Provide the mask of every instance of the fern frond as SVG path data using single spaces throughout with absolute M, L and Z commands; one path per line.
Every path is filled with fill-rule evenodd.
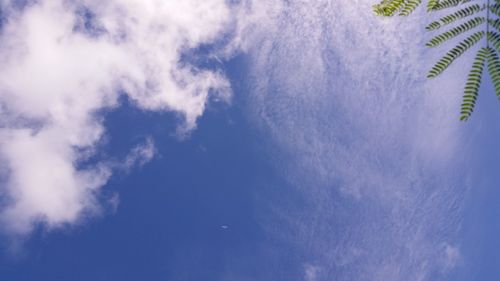
M 498 16 L 500 16 L 500 3 L 498 3 L 496 4 L 490 5 L 490 11 L 494 14 Z
M 473 1 L 474 0 L 445 0 L 443 1 L 438 3 L 432 10 L 435 11 L 441 10 L 453 7 Z
M 496 50 L 500 50 L 500 34 L 496 32 L 489 31 L 487 34 L 487 40 L 493 45 Z
M 489 57 L 489 48 L 481 48 L 478 52 L 475 58 L 471 69 L 469 73 L 465 88 L 461 107 L 461 111 L 460 120 L 465 121 L 470 117 L 474 110 L 479 91 L 480 86 L 485 62 L 487 57 Z
M 483 17 L 476 17 L 451 29 L 431 39 L 426 45 L 428 47 L 433 47 L 445 42 L 446 41 L 461 34 L 470 30 L 485 22 L 487 20 Z
M 449 51 L 435 64 L 429 72 L 427 78 L 434 78 L 440 74 L 453 62 L 485 36 L 485 31 L 480 31 L 471 35 Z
M 439 4 L 439 1 L 437 0 L 429 0 L 427 4 L 427 12 L 433 11 Z
M 393 16 L 396 12 L 400 10 L 405 2 L 404 0 L 381 0 L 383 1 L 378 4 L 376 4 L 372 7 L 375 14 L 379 16 L 384 16 L 388 17 Z
M 496 30 L 500 31 L 500 19 L 494 19 L 496 20 L 489 19 L 488 21 L 489 25 L 496 29 Z
M 500 61 L 496 51 L 492 48 L 488 48 L 488 71 L 495 88 L 495 92 L 499 100 L 500 100 Z
M 449 15 L 445 16 L 438 20 L 433 22 L 426 27 L 427 30 L 434 30 L 439 28 L 445 25 L 452 23 L 456 21 L 467 17 L 485 9 L 486 7 L 485 5 L 481 6 L 479 4 L 475 4 L 462 9 L 461 9 L 456 12 Z
M 407 0 L 402 8 L 401 12 L 398 14 L 401 16 L 407 16 L 409 15 L 421 4 L 422 0 Z

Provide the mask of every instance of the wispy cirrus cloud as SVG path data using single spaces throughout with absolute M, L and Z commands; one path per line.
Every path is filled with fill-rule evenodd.
M 181 60 L 184 52 L 206 44 L 212 44 L 225 35 L 233 22 L 231 5 L 222 0 L 194 1 L 168 1 L 146 0 L 105 1 L 83 0 L 79 1 L 29 1 L 23 5 L 16 1 L 1 1 L 1 8 L 4 19 L 0 39 L 0 158 L 2 173 L 0 186 L 3 200 L 0 217 L 3 231 L 13 234 L 28 234 L 36 223 L 42 223 L 51 228 L 73 223 L 83 216 L 100 208 L 95 196 L 110 177 L 115 165 L 103 162 L 84 166 L 79 165 L 95 152 L 95 148 L 107 131 L 98 112 L 119 106 L 119 95 L 125 95 L 142 110 L 175 112 L 181 117 L 180 132 L 187 132 L 195 127 L 197 118 L 202 115 L 209 98 L 228 100 L 231 94 L 230 85 L 222 73 L 216 70 L 203 70 Z M 144 146 L 133 150 L 123 164 L 129 168 L 152 158 L 154 149 L 151 141 Z
M 304 279 L 329 280 L 431 280 L 437 276 L 444 279 L 454 267 L 459 247 L 441 247 L 455 243 L 460 226 L 462 204 L 466 189 L 463 163 L 455 157 L 457 148 L 463 144 L 458 121 L 459 98 L 464 74 L 462 69 L 452 68 L 436 81 L 425 80 L 425 73 L 435 56 L 443 53 L 443 48 L 424 54 L 422 45 L 427 36 L 421 26 L 426 20 L 419 12 L 410 18 L 377 19 L 371 12 L 371 1 L 283 1 L 279 7 L 264 1 L 254 1 L 254 9 L 263 9 L 259 14 L 271 15 L 260 28 L 246 29 L 255 41 L 248 43 L 250 72 L 253 77 L 248 98 L 252 118 L 282 151 L 276 165 L 293 186 L 297 186 L 296 192 L 307 207 L 273 206 L 274 216 L 287 226 L 265 223 L 270 215 L 266 213 L 263 223 L 272 234 L 294 245 L 304 258 L 304 264 L 314 264 L 314 272 L 309 265 L 304 270 Z

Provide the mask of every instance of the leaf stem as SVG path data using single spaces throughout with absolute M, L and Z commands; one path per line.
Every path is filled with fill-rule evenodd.
M 490 11 L 490 0 L 487 0 L 487 16 L 486 23 L 487 27 L 486 34 L 486 47 L 489 48 L 489 27 L 490 21 L 489 17 Z

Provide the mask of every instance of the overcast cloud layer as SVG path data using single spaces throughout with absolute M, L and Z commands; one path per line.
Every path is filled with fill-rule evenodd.
M 95 200 L 95 194 L 108 180 L 116 164 L 100 163 L 82 168 L 80 164 L 96 153 L 95 148 L 105 133 L 99 111 L 117 106 L 119 96 L 126 94 L 136 106 L 145 110 L 177 112 L 180 118 L 179 130 L 181 134 L 193 129 L 209 98 L 228 100 L 231 94 L 229 84 L 222 74 L 216 71 L 202 70 L 180 60 L 183 52 L 214 42 L 226 34 L 232 22 L 231 7 L 222 0 L 195 1 L 191 0 L 175 1 L 141 0 L 97 1 L 92 0 L 76 1 L 49 0 L 32 2 L 23 7 L 18 1 L 0 1 L 5 20 L 0 39 L 0 148 L 2 207 L 0 215 L 2 229 L 10 233 L 29 234 L 34 222 L 44 222 L 49 228 L 76 222 L 82 215 L 97 212 L 100 206 Z M 121 166 L 128 169 L 151 158 L 154 150 L 153 143 L 149 141 L 132 151 Z
M 436 81 L 425 80 L 425 74 L 435 57 L 441 55 L 445 49 L 439 49 L 423 54 L 424 31 L 421 24 L 429 20 L 418 13 L 408 18 L 381 19 L 372 15 L 371 6 L 374 1 L 337 0 L 333 1 L 287 1 L 278 9 L 272 9 L 271 1 L 254 2 L 272 14 L 258 32 L 250 33 L 254 47 L 250 46 L 250 67 L 253 79 L 249 86 L 250 113 L 265 135 L 272 135 L 274 144 L 282 148 L 276 164 L 304 202 L 305 208 L 297 208 L 296 202 L 266 209 L 262 219 L 271 234 L 291 243 L 303 257 L 303 280 L 440 280 L 451 273 L 461 262 L 460 246 L 457 239 L 464 193 L 467 188 L 462 175 L 463 167 L 455 156 L 462 139 L 457 131 L 459 102 L 464 72 L 454 67 Z M 274 210 L 274 218 L 270 219 L 269 210 Z

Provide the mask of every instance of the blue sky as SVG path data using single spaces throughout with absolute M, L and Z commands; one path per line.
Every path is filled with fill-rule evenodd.
M 111 280 L 219 280 L 223 281 L 272 280 L 499 280 L 499 199 L 497 166 L 500 110 L 489 79 L 484 82 L 475 114 L 467 123 L 458 122 L 458 111 L 466 68 L 454 65 L 438 79 L 426 80 L 425 71 L 449 46 L 430 51 L 422 47 L 429 36 L 422 27 L 430 19 L 422 9 L 409 18 L 380 19 L 371 14 L 371 1 L 224 1 L 220 0 L 152 1 L 0 1 L 2 24 L 0 36 L 0 281 Z M 469 64 L 472 57 L 464 57 L 460 63 Z

